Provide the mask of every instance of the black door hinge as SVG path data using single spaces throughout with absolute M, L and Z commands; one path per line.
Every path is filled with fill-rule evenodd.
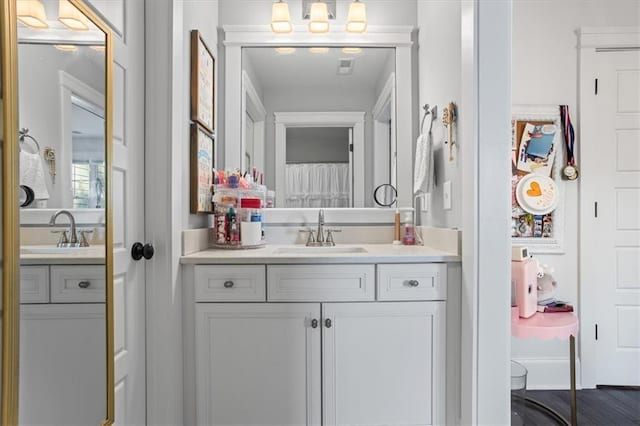
M 596 77 L 595 82 L 595 95 L 598 95 L 598 80 Z
M 595 339 L 597 342 L 598 338 L 598 324 L 595 324 Z

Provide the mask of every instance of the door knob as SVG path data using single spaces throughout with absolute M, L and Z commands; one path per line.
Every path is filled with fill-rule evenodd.
M 132 245 L 131 254 L 132 258 L 137 261 L 144 257 L 144 258 L 148 260 L 152 258 L 155 252 L 154 247 L 150 244 L 144 244 L 137 242 Z

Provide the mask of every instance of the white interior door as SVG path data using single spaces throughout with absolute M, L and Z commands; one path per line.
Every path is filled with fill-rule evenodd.
M 146 420 L 145 321 L 145 263 L 133 261 L 130 254 L 133 243 L 144 240 L 145 225 L 144 220 L 144 167 L 144 86 L 144 0 L 95 2 L 116 29 L 114 37 L 113 92 L 113 165 L 111 184 L 113 216 L 114 267 L 115 395 L 115 422 L 119 425 L 144 425 Z
M 640 50 L 596 52 L 593 67 L 595 74 L 593 95 L 586 102 L 587 119 L 591 112 L 597 121 L 587 127 L 594 135 L 585 135 L 582 150 L 583 178 L 581 191 L 583 199 L 582 257 L 583 287 L 591 302 L 583 314 L 583 327 L 584 355 L 595 361 L 584 365 L 587 383 L 610 385 L 640 385 Z

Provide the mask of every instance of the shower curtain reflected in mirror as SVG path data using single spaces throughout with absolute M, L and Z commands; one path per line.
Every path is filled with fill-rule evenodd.
M 299 208 L 350 207 L 350 182 L 349 163 L 300 163 L 300 164 L 286 164 L 286 176 L 287 190 L 285 207 L 292 208 Z

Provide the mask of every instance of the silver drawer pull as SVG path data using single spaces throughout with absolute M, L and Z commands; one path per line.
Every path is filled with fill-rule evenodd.
M 90 282 L 88 281 L 80 281 L 78 284 L 79 287 L 83 289 L 85 289 L 89 287 L 90 286 Z
M 412 287 L 418 287 L 419 285 L 419 281 L 415 280 L 409 280 L 408 283 L 409 286 Z
M 223 285 L 226 288 L 232 288 L 234 286 L 234 282 L 232 281 L 225 281 Z

